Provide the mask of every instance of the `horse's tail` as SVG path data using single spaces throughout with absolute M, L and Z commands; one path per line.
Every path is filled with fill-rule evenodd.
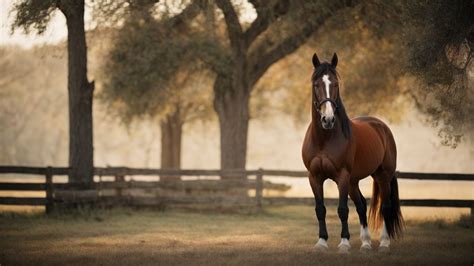
M 380 191 L 379 185 L 374 178 L 373 188 L 373 192 L 370 204 L 369 219 L 372 228 L 376 230 L 381 226 L 384 220 L 388 235 L 393 239 L 401 237 L 404 225 L 403 217 L 401 213 L 397 179 L 394 175 L 390 183 L 390 193 L 389 198 L 390 200 L 387 206 L 383 206 L 382 201 L 384 195 Z
M 370 201 L 369 220 L 369 224 L 372 228 L 372 229 L 376 230 L 380 228 L 383 220 L 383 218 L 381 214 L 381 196 L 378 184 L 374 178 L 372 193 L 372 196 Z

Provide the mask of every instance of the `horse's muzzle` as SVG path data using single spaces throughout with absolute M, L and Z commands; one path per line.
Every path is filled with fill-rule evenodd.
M 321 118 L 321 122 L 323 129 L 329 130 L 333 128 L 335 123 L 335 118 L 334 116 L 330 117 L 322 116 Z

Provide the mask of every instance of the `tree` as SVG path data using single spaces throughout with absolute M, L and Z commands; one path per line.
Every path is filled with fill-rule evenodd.
M 93 180 L 93 140 L 92 117 L 92 101 L 93 97 L 94 83 L 87 80 L 87 50 L 84 23 L 84 0 L 47 0 L 43 1 L 23 0 L 15 4 L 14 9 L 17 15 L 11 29 L 22 28 L 27 33 L 33 28 L 39 34 L 44 32 L 53 12 L 58 9 L 63 13 L 66 18 L 68 33 L 68 86 L 69 108 L 69 166 L 71 167 L 70 178 L 70 182 L 91 184 Z
M 222 169 L 245 168 L 246 160 L 248 127 L 249 123 L 249 104 L 252 91 L 258 81 L 273 64 L 296 50 L 318 29 L 332 16 L 339 10 L 347 6 L 347 1 L 322 1 L 318 3 L 301 1 L 250 1 L 256 10 L 257 18 L 245 29 L 239 21 L 239 17 L 235 8 L 229 0 L 217 0 L 216 4 L 224 15 L 227 33 L 226 39 L 215 40 L 224 48 L 218 50 L 225 53 L 220 56 L 226 58 L 229 67 L 218 69 L 216 79 L 214 83 L 214 106 L 219 118 L 221 137 L 221 165 Z
M 474 1 L 464 0 L 451 2 L 441 1 L 426 1 L 408 2 L 402 6 L 400 34 L 404 37 L 407 59 L 405 65 L 406 73 L 415 76 L 418 81 L 418 90 L 413 91 L 412 95 L 419 110 L 428 114 L 433 125 L 440 127 L 439 135 L 442 139 L 442 143 L 449 146 L 456 147 L 464 134 L 473 137 L 474 121 L 473 113 L 474 87 L 469 73 L 474 70 L 473 58 L 474 52 Z
M 210 82 L 209 74 L 202 71 L 198 73 L 180 73 L 174 82 L 168 88 L 174 92 L 166 98 L 168 99 L 166 106 L 168 110 L 163 114 L 160 122 L 161 134 L 161 168 L 173 168 L 177 169 L 181 168 L 181 149 L 182 145 L 183 126 L 198 120 L 204 121 L 210 119 L 212 115 L 210 102 L 211 100 L 210 93 L 208 89 Z
M 211 117 L 210 94 L 207 89 L 212 75 L 203 68 L 202 63 L 191 61 L 187 38 L 193 34 L 188 27 L 182 24 L 182 20 L 196 15 L 198 8 L 197 4 L 189 6 L 177 17 L 156 20 L 151 16 L 154 4 L 150 1 L 151 5 L 132 5 L 129 9 L 119 33 L 112 40 L 112 46 L 105 63 L 101 68 L 103 84 L 100 99 L 127 124 L 134 119 L 142 119 L 151 118 L 159 121 L 161 130 L 161 168 L 181 168 L 181 147 L 183 126 L 198 119 L 205 120 Z
M 365 24 L 371 31 L 380 36 L 390 36 L 398 41 L 397 56 L 402 74 L 415 80 L 408 92 L 418 110 L 427 115 L 428 120 L 432 126 L 437 127 L 443 144 L 455 148 L 464 135 L 473 137 L 474 120 L 471 114 L 474 110 L 471 103 L 474 96 L 472 77 L 469 73 L 474 70 L 472 59 L 474 51 L 474 2 L 467 0 L 461 0 L 452 2 L 442 1 L 370 1 L 366 3 L 367 7 L 361 15 L 365 20 Z
M 449 2 L 445 1 L 368 1 L 364 17 L 366 19 L 365 24 L 370 30 L 381 36 L 391 36 L 401 41 L 396 53 L 404 76 L 415 78 L 408 93 L 413 101 L 417 109 L 427 116 L 427 120 L 433 127 L 437 127 L 443 144 L 455 148 L 464 136 L 473 138 L 474 119 L 472 118 L 473 106 L 471 102 L 474 97 L 472 72 L 474 68 L 472 61 L 474 46 L 474 19 L 472 15 L 474 11 L 474 2 L 467 0 Z

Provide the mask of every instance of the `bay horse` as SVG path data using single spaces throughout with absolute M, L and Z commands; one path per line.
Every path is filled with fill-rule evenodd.
M 338 58 L 335 52 L 330 63 L 319 61 L 318 56 L 314 53 L 312 60 L 314 68 L 311 81 L 312 99 L 312 119 L 305 136 L 302 151 L 303 162 L 309 173 L 309 182 L 315 198 L 315 211 L 319 226 L 319 239 L 314 247 L 318 250 L 326 251 L 328 236 L 325 219 L 326 209 L 324 204 L 323 187 L 324 180 L 331 179 L 336 182 L 339 193 L 339 199 L 337 213 L 342 225 L 341 236 L 341 241 L 338 247 L 339 252 L 346 253 L 350 250 L 348 221 L 348 194 L 354 202 L 361 226 L 360 238 L 362 243 L 360 250 L 365 251 L 372 248 L 367 219 L 367 203 L 358 186 L 360 180 L 370 175 L 373 177 L 373 193 L 370 206 L 369 218 L 372 228 L 377 229 L 382 225 L 379 251 L 389 251 L 390 239 L 395 239 L 401 236 L 403 227 L 403 219 L 400 208 L 397 179 L 395 175 L 396 167 L 396 145 L 390 129 L 379 119 L 372 117 L 360 117 L 349 119 L 344 107 L 339 90 L 340 78 L 336 69 Z

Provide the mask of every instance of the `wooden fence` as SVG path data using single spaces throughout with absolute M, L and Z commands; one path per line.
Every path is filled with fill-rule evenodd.
M 290 205 L 294 204 L 313 205 L 315 200 L 311 197 L 263 197 L 263 189 L 288 190 L 289 186 L 264 181 L 264 176 L 303 178 L 307 176 L 307 171 L 263 170 L 190 170 L 135 168 L 118 167 L 94 168 L 94 175 L 99 177 L 99 181 L 86 188 L 83 184 L 63 183 L 53 183 L 53 176 L 68 176 L 69 168 L 59 167 L 34 167 L 0 166 L 0 174 L 19 174 L 42 175 L 46 178 L 44 183 L 38 183 L 0 182 L 0 191 L 46 191 L 46 197 L 0 197 L 0 204 L 15 205 L 33 205 L 46 206 L 46 212 L 50 211 L 54 205 L 64 203 L 99 202 L 107 205 L 124 204 L 134 206 L 154 206 L 162 204 L 201 204 L 216 203 L 229 206 L 237 205 L 254 206 L 259 210 L 264 205 Z M 401 206 L 444 207 L 471 208 L 471 215 L 474 215 L 474 200 L 470 199 L 462 200 L 434 199 L 401 199 Z M 400 179 L 431 180 L 474 181 L 474 174 L 411 173 L 407 172 L 398 172 L 396 176 Z M 199 194 L 187 193 L 192 190 L 217 191 L 226 191 L 233 188 L 238 189 L 255 190 L 255 196 L 251 196 L 239 194 L 213 194 L 205 193 Z M 168 193 L 157 193 L 152 197 L 137 196 L 129 192 L 134 189 L 161 189 L 162 192 L 168 189 Z M 247 177 L 246 179 L 182 180 L 182 176 L 202 177 L 207 176 L 218 177 L 222 176 Z M 166 180 L 156 181 L 147 181 L 125 180 L 124 176 L 166 176 Z M 337 205 L 337 199 L 324 199 L 327 205 Z M 103 177 L 113 176 L 115 181 L 102 181 Z M 107 189 L 115 191 L 112 195 L 106 193 Z M 252 175 L 256 179 L 248 179 Z M 128 189 L 128 193 L 122 192 Z

